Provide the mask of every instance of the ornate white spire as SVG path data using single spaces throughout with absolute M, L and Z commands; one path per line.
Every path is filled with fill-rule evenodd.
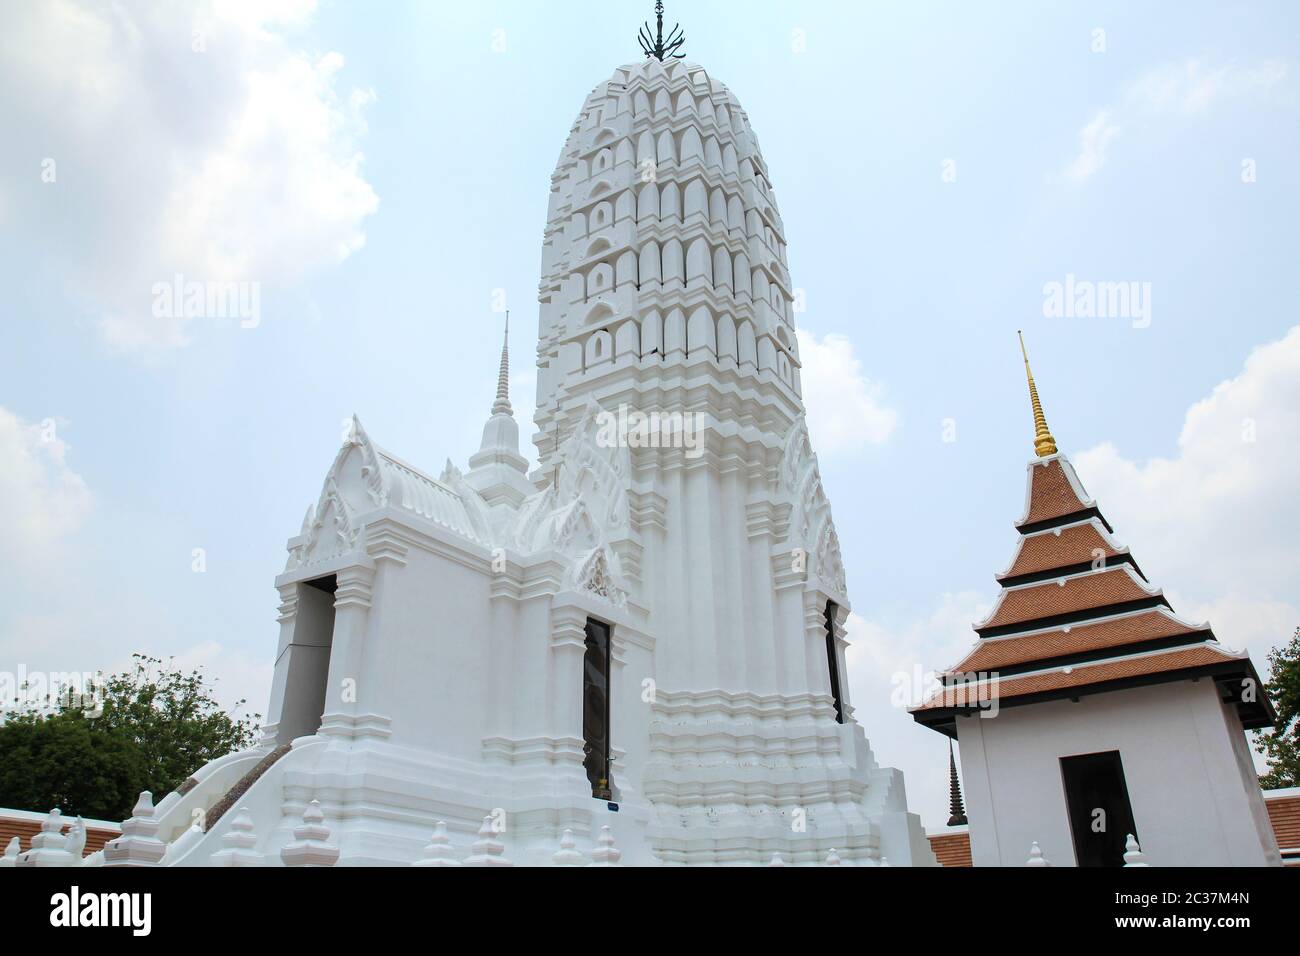
M 498 384 L 496 396 L 492 409 L 492 415 L 504 414 L 512 416 L 512 409 L 509 399 L 509 351 L 508 346 L 509 324 L 509 314 L 507 310 L 506 317 L 504 339 L 500 362 Z
M 489 505 L 505 502 L 517 507 L 534 489 L 526 478 L 528 463 L 519 453 L 518 426 L 514 419 L 508 395 L 509 388 L 508 315 L 507 312 L 505 335 L 500 361 L 497 390 L 490 417 L 484 427 L 480 449 L 469 460 L 470 469 L 464 476 L 467 483 L 481 494 Z

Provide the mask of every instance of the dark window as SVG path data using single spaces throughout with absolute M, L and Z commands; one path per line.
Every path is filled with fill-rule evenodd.
M 1083 867 L 1122 866 L 1127 834 L 1137 835 L 1119 751 L 1064 757 L 1060 761 L 1077 865 Z
M 829 670 L 830 684 L 836 718 L 837 722 L 842 724 L 844 720 L 840 678 L 835 633 L 835 621 L 837 606 L 832 602 L 828 602 L 825 611 L 825 632 L 826 648 Z
M 610 782 L 610 712 L 609 689 L 610 661 L 610 629 L 608 624 L 589 618 L 586 625 L 583 690 L 583 717 L 584 765 L 595 799 L 612 800 Z

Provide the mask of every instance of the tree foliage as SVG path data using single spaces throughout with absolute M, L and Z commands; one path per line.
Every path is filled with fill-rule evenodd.
M 81 696 L 67 695 L 44 711 L 18 710 L 8 712 L 0 729 L 0 806 L 44 812 L 57 806 L 63 813 L 110 820 L 126 819 L 140 791 L 150 790 L 158 800 L 209 760 L 254 743 L 258 716 L 234 718 L 216 702 L 200 670 L 185 673 L 158 659 L 136 653 L 132 669 L 109 676 Z
M 1272 649 L 1268 655 L 1270 674 L 1267 693 L 1278 715 L 1278 730 L 1260 734 L 1256 741 L 1256 750 L 1267 757 L 1269 771 L 1260 777 L 1261 786 L 1265 789 L 1300 786 L 1300 628 L 1297 628 L 1288 644 Z

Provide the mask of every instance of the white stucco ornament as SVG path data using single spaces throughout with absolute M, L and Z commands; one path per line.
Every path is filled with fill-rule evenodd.
M 104 866 L 127 866 L 131 867 L 154 866 L 160 864 L 166 851 L 166 844 L 158 837 L 162 824 L 158 821 L 151 791 L 142 791 L 134 805 L 131 818 L 122 823 L 122 835 L 106 844 L 103 851 Z

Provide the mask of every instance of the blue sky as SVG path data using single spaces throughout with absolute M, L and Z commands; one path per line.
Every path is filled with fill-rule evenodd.
M 504 289 L 515 324 L 514 406 L 531 409 L 535 299 L 549 175 L 584 96 L 620 64 L 638 59 L 635 30 L 653 4 L 422 3 L 108 4 L 63 0 L 0 10 L 0 282 L 0 515 L 11 532 L 0 539 L 0 670 L 109 669 L 140 649 L 208 667 L 226 692 L 263 709 L 277 632 L 272 581 L 354 411 L 377 442 L 430 471 L 471 454 L 491 403 L 502 319 L 492 301 Z M 1015 330 L 1023 327 L 1050 425 L 1119 534 L 1184 616 L 1210 619 L 1226 644 L 1249 648 L 1258 663 L 1300 623 L 1294 474 L 1300 462 L 1300 350 L 1294 281 L 1300 208 L 1300 14 L 1293 3 L 696 3 L 668 5 L 687 31 L 687 53 L 737 93 L 760 140 L 786 224 L 790 270 L 808 305 L 800 316 L 809 417 L 849 570 L 853 699 L 880 761 L 906 770 L 910 800 L 930 826 L 944 822 L 945 744 L 889 701 L 896 674 L 950 665 L 960 656 L 1012 550 L 1032 432 Z M 249 329 L 230 319 L 157 320 L 151 313 L 152 285 L 176 275 L 260 282 L 260 323 Z M 1070 275 L 1085 281 L 1150 283 L 1151 319 L 1045 317 L 1043 285 Z

